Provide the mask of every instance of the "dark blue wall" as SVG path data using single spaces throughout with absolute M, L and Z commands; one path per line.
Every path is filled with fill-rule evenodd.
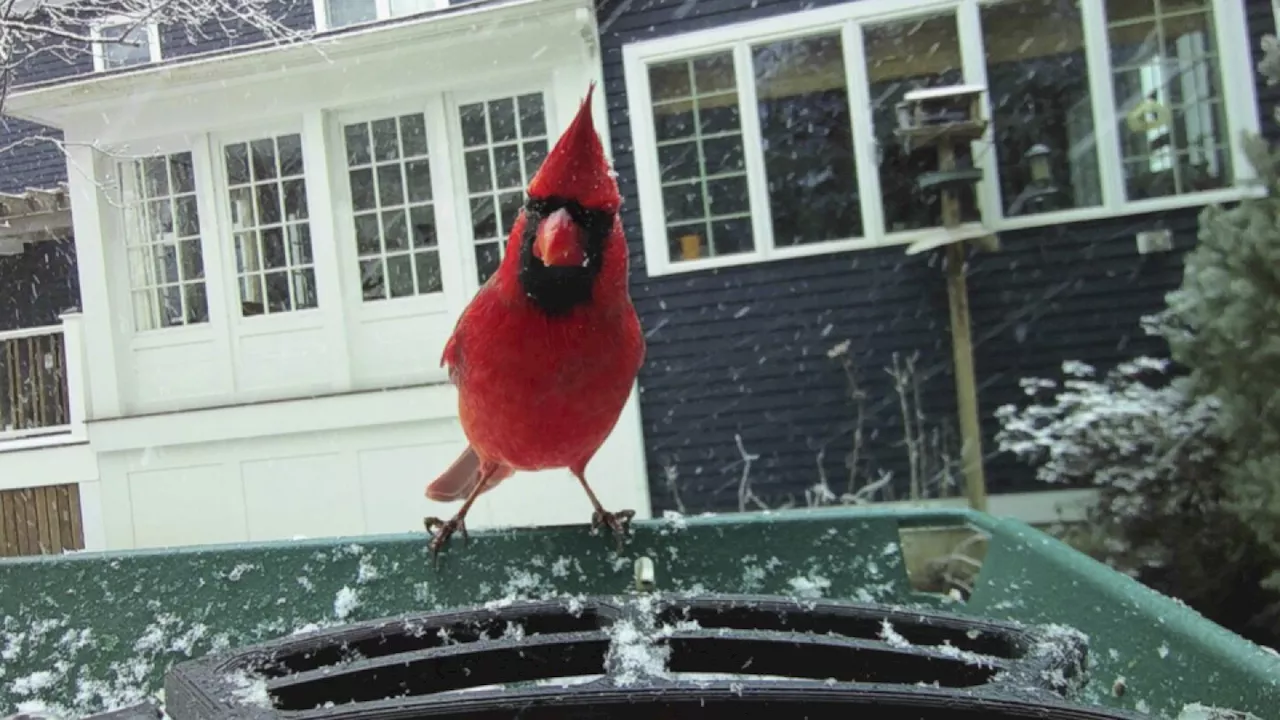
M 925 413 L 954 424 L 955 405 L 947 297 L 937 256 L 906 257 L 899 247 L 652 278 L 645 271 L 621 48 L 632 42 L 833 4 L 777 0 L 605 0 L 598 6 L 611 134 L 634 270 L 632 288 L 650 346 L 640 380 L 652 499 L 656 511 L 683 505 L 688 512 L 736 510 L 743 466 L 734 436 L 739 433 L 748 451 L 760 455 L 751 468 L 751 488 L 768 503 L 804 502 L 804 490 L 818 481 L 818 450 L 825 447 L 825 472 L 840 493 L 855 411 L 840 367 L 825 355 L 829 347 L 848 338 L 869 398 L 863 456 L 867 477 L 888 469 L 899 478 L 896 494 L 902 497 L 907 473 L 897 396 L 885 371 L 894 353 L 920 352 L 919 368 L 930 375 L 921 388 Z M 1167 354 L 1164 344 L 1142 334 L 1138 318 L 1161 307 L 1164 294 L 1181 281 L 1181 253 L 1195 242 L 1197 209 L 1001 234 L 1002 252 L 971 257 L 970 292 L 989 487 L 993 492 L 1041 489 L 1028 468 L 995 451 L 993 411 L 1001 404 L 1022 399 L 1017 381 L 1024 376 L 1058 376 L 1064 359 L 1080 359 L 1106 367 L 1140 353 Z M 1177 252 L 1142 256 L 1135 253 L 1134 232 L 1158 226 L 1173 230 Z M 1268 0 L 1247 0 L 1256 57 L 1261 34 L 1275 30 Z M 1259 86 L 1263 108 L 1273 107 L 1278 93 Z M 677 476 L 674 489 L 667 480 L 673 467 Z

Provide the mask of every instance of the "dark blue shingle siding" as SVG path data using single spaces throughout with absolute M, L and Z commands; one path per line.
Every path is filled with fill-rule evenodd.
M 834 489 L 842 491 L 854 413 L 842 372 L 825 351 L 847 338 L 869 397 L 863 454 L 867 476 L 886 469 L 898 475 L 901 496 L 907 475 L 898 401 L 885 371 L 893 355 L 919 352 L 924 410 L 930 418 L 956 423 L 946 284 L 936 255 L 907 257 L 899 247 L 652 278 L 645 273 L 621 50 L 624 44 L 832 4 L 778 0 L 603 0 L 598 6 L 612 145 L 624 201 L 624 224 L 632 249 L 632 291 L 648 337 L 649 355 L 640 378 L 652 501 L 656 512 L 676 507 L 675 494 L 665 479 L 674 467 L 682 505 L 690 512 L 736 510 L 742 466 L 734 435 L 739 433 L 748 452 L 759 454 L 751 469 L 751 488 L 769 502 L 803 501 L 804 490 L 818 481 L 817 451 L 826 446 L 824 467 Z M 1195 243 L 1197 208 L 1181 211 L 1003 233 L 1000 253 L 973 255 L 969 285 L 989 487 L 994 492 L 1041 489 L 1028 467 L 996 452 L 994 410 L 1002 404 L 1021 400 L 1020 377 L 1058 376 L 1064 359 L 1081 359 L 1106 368 L 1138 354 L 1165 354 L 1163 343 L 1142 333 L 1139 318 L 1162 307 L 1164 294 L 1181 281 L 1181 253 Z M 1158 224 L 1173 230 L 1176 252 L 1143 256 L 1136 253 L 1133 233 Z M 1274 24 L 1267 0 L 1248 0 L 1254 49 Z M 1269 112 L 1280 91 L 1259 86 L 1268 134 L 1278 134 Z

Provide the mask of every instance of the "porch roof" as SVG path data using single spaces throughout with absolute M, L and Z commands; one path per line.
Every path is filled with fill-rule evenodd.
M 62 182 L 51 188 L 28 187 L 17 193 L 0 193 L 0 255 L 20 253 L 22 242 L 40 239 L 43 234 L 53 235 L 71 228 L 70 198 L 68 183 Z

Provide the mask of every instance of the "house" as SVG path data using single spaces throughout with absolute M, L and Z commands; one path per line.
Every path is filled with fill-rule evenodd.
M 959 203 L 965 225 L 999 235 L 999 251 L 969 253 L 967 282 L 983 455 L 992 509 L 1041 519 L 1053 515 L 1051 497 L 1080 497 L 1078 492 L 1040 494 L 1031 470 L 997 451 L 995 408 L 1025 399 L 1017 381 L 1026 376 L 1060 377 L 1063 360 L 1083 360 L 1105 368 L 1142 353 L 1168 354 L 1161 341 L 1144 335 L 1139 324 L 1182 279 L 1182 253 L 1196 242 L 1197 214 L 1208 202 L 1231 202 L 1252 191 L 1240 133 L 1272 125 L 1276 92 L 1258 82 L 1259 41 L 1277 25 L 1268 0 L 717 0 L 604 0 L 597 13 L 615 153 L 634 259 L 633 293 L 648 331 L 648 363 L 639 378 L 653 508 L 696 511 L 800 505 L 877 485 L 890 472 L 892 496 L 957 493 L 935 481 L 958 476 L 946 455 L 929 449 L 958 413 L 947 294 L 939 251 L 908 255 L 907 249 L 939 232 L 938 199 L 915 182 L 937 164 L 928 151 L 906 148 L 896 133 L 898 102 L 912 89 L 966 84 L 985 87 L 986 136 L 959 153 L 983 178 Z M 899 372 L 915 356 L 915 378 L 896 391 L 895 356 Z M 857 370 L 854 393 L 844 371 Z
M 66 180 L 70 223 L 22 238 L 25 258 L 59 237 L 74 236 L 75 281 L 32 259 L 29 272 L 76 291 L 81 311 L 22 324 L 56 324 L 65 348 L 66 418 L 53 437 L 9 437 L 0 448 L 0 488 L 60 483 L 77 488 L 84 545 L 107 548 L 417 530 L 429 508 L 420 486 L 462 448 L 452 392 L 436 359 L 459 310 L 492 269 L 524 183 L 595 78 L 598 126 L 616 164 L 632 256 L 632 288 L 650 348 L 634 399 L 591 469 L 607 502 L 649 513 L 724 511 L 838 502 L 843 493 L 873 499 L 958 495 L 957 388 L 942 251 L 906 252 L 938 239 L 939 202 L 917 182 L 938 160 L 897 135 L 899 101 L 918 87 L 979 86 L 987 132 L 957 156 L 983 178 L 959 197 L 960 234 L 998 234 L 999 249 L 969 254 L 967 291 L 985 472 L 994 511 L 1043 520 L 1058 500 L 995 449 L 993 409 L 1018 398 L 1020 377 L 1054 375 L 1066 358 L 1106 364 L 1160 348 L 1137 324 L 1181 278 L 1181 252 L 1193 244 L 1198 209 L 1252 193 L 1239 133 L 1260 128 L 1270 91 L 1253 82 L 1258 42 L 1276 23 L 1265 0 L 702 0 L 475 0 L 447 5 L 366 0 L 282 1 L 281 17 L 311 39 L 285 45 L 142 26 L 131 46 L 101 46 L 72 68 L 45 59 L 9 94 L 4 111 L 24 123 L 10 133 L 62 138 L 66 161 L 24 163 L 5 188 L 32 198 Z M 585 521 L 588 507 L 563 475 L 564 493 L 525 480 L 484 498 L 472 525 Z
M 5 113 L 43 128 L 63 145 L 62 174 L 10 181 L 13 188 L 66 179 L 80 308 L 47 334 L 65 339 L 65 416 L 23 425 L 53 425 L 53 436 L 15 428 L 0 448 L 0 489 L 71 484 L 79 493 L 61 506 L 45 492 L 7 500 L 5 527 L 23 526 L 23 515 L 36 514 L 39 538 L 18 540 L 40 546 L 62 533 L 47 518 L 76 503 L 85 547 L 121 548 L 423 530 L 423 516 L 451 513 L 423 498 L 423 487 L 464 448 L 453 389 L 439 363 L 445 341 L 465 303 L 498 261 L 500 239 L 530 177 L 600 71 L 590 5 L 583 0 L 485 0 L 392 17 L 385 2 L 368 3 L 375 15 L 359 15 L 356 2 L 331 1 L 314 13 L 309 1 L 281 14 L 290 24 L 321 30 L 305 42 L 191 45 L 188 29 L 139 26 L 140 43 L 71 56 L 81 64 L 69 72 L 60 56 L 46 55 L 6 98 Z M 591 505 L 566 470 L 485 496 L 469 518 L 471 526 L 589 522 Z M 634 396 L 613 434 L 586 471 L 603 502 L 649 516 L 637 401 Z M 6 278 L 24 276 L 69 286 L 63 266 L 41 266 L 54 241 L 28 235 L 17 265 L 4 266 Z M 74 303 L 64 291 L 54 307 L 34 320 L 45 325 Z M 27 364 L 9 374 L 30 395 Z M 0 334 L 9 347 L 37 330 Z M 45 345 L 45 366 L 62 360 Z M 597 94 L 598 125 L 608 127 Z

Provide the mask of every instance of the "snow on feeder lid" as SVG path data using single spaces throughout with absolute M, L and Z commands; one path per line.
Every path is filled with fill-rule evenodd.
M 768 596 L 719 595 L 688 597 L 645 594 L 545 600 L 400 616 L 293 636 L 179 664 L 166 677 L 167 714 L 175 720 L 244 718 L 312 720 L 340 715 L 346 718 L 523 718 L 535 720 L 744 717 L 832 719 L 871 709 L 877 720 L 998 720 L 1009 718 L 1128 720 L 1139 716 L 1072 704 L 1069 697 L 1084 676 L 1085 638 L 1078 632 L 1056 627 L 1030 627 L 938 612 Z

